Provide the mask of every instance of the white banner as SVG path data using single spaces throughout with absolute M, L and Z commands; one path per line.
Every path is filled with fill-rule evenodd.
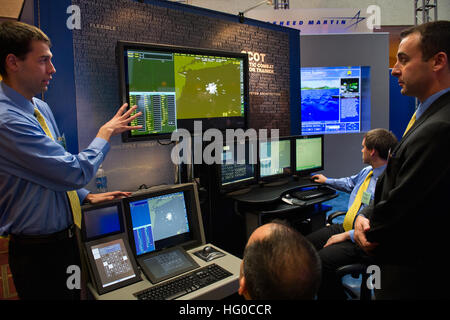
M 374 28 L 379 27 L 380 22 L 380 8 L 374 5 L 364 9 L 328 8 L 306 9 L 256 9 L 247 13 L 246 17 L 283 26 L 301 30 L 301 34 L 339 33 L 372 32 Z

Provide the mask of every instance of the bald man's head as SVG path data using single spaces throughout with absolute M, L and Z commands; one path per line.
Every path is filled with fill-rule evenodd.
M 275 221 L 257 228 L 250 237 L 244 252 L 239 293 L 250 299 L 311 299 L 315 297 L 320 281 L 321 270 L 320 261 L 314 248 L 299 232 L 282 222 Z

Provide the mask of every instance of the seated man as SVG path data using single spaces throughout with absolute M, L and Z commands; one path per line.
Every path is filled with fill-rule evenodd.
M 322 284 L 318 296 L 319 299 L 344 299 L 345 295 L 339 280 L 335 275 L 336 269 L 342 266 L 354 263 L 363 262 L 369 262 L 370 258 L 364 254 L 353 241 L 353 225 L 356 217 L 359 211 L 370 203 L 373 199 L 377 179 L 383 172 L 386 166 L 389 152 L 397 144 L 397 140 L 393 133 L 383 129 L 374 129 L 367 132 L 364 137 L 362 143 L 362 159 L 364 163 L 369 165 L 361 170 L 358 174 L 348 177 L 337 179 L 330 179 L 320 174 L 312 177 L 317 182 L 326 184 L 338 190 L 351 193 L 348 205 L 348 210 L 344 220 L 343 224 L 335 224 L 321 229 L 307 236 L 307 238 L 317 249 L 322 262 Z M 368 261 L 360 261 L 361 254 Z
M 258 300 L 293 299 L 315 299 L 320 282 L 320 261 L 314 248 L 299 232 L 280 221 L 275 220 L 256 229 L 249 238 L 244 254 L 241 266 L 238 293 L 248 299 Z

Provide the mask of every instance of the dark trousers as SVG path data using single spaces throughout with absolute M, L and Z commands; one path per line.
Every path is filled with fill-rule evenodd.
M 76 289 L 70 289 L 67 282 L 72 283 L 69 278 L 75 274 L 73 271 L 68 273 L 68 266 L 78 266 L 80 269 L 80 257 L 76 237 L 74 237 L 47 243 L 26 243 L 15 240 L 12 236 L 9 245 L 9 263 L 15 286 L 20 299 L 47 300 L 80 300 L 80 290 Z
M 334 224 L 327 227 L 322 228 L 308 235 L 307 238 L 315 247 L 321 259 L 322 265 L 322 280 L 318 295 L 318 299 L 346 299 L 346 296 L 342 286 L 341 281 L 336 275 L 336 269 L 343 266 L 356 263 L 370 263 L 371 260 L 358 245 L 349 240 L 331 245 L 323 249 L 323 247 L 331 236 L 341 233 L 345 231 L 342 224 Z

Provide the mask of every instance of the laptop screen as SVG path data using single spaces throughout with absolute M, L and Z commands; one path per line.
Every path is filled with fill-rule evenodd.
M 180 191 L 178 192 L 170 193 L 146 198 L 129 202 L 129 208 L 136 252 L 137 256 L 165 248 L 180 244 L 191 239 L 184 192 Z

